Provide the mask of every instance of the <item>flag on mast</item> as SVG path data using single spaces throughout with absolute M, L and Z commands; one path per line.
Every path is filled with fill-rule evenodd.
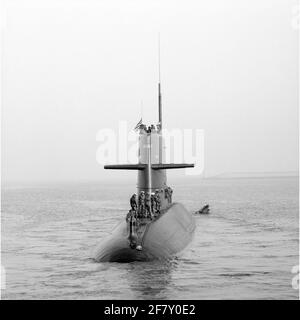
M 142 117 L 139 122 L 137 124 L 134 129 L 134 131 L 137 131 L 141 125 L 142 123 Z

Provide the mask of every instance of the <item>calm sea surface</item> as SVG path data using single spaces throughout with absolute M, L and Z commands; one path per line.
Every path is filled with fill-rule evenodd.
M 207 202 L 211 205 L 211 215 L 195 216 L 197 226 L 194 240 L 181 256 L 167 262 L 97 263 L 91 259 L 93 249 L 120 219 L 124 218 L 128 208 L 128 199 L 134 191 L 133 186 L 94 184 L 67 184 L 28 188 L 2 188 L 2 263 L 6 271 L 6 289 L 2 291 L 2 298 L 7 299 L 266 299 L 298 299 L 298 291 L 292 288 L 292 267 L 299 264 L 298 217 L 298 178 L 267 178 L 263 179 L 210 179 L 181 183 L 172 183 L 174 190 L 173 200 L 182 202 L 189 211 L 194 212 Z

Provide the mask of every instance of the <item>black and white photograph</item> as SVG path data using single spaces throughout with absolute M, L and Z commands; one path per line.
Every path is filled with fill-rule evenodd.
M 300 5 L 297 0 L 172 0 L 2 0 L 1 8 L 1 300 L 96 300 L 105 303 L 98 313 L 104 316 L 125 315 L 129 318 L 192 315 L 198 318 L 201 313 L 192 301 L 213 300 L 299 300 L 299 47 Z M 147 304 L 143 309 L 133 301 Z

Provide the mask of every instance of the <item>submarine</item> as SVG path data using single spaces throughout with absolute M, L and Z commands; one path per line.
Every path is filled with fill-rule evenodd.
M 111 164 L 103 166 L 105 169 L 118 170 L 137 170 L 137 188 L 136 193 L 137 197 L 136 206 L 132 206 L 131 210 L 127 214 L 115 227 L 111 232 L 97 247 L 94 252 L 93 257 L 96 262 L 117 262 L 150 261 L 158 259 L 170 259 L 182 252 L 192 240 L 195 230 L 195 219 L 191 213 L 181 203 L 173 202 L 172 197 L 173 190 L 167 184 L 167 178 L 166 171 L 170 169 L 191 168 L 195 164 L 181 163 L 165 163 L 164 144 L 162 132 L 162 105 L 161 84 L 159 79 L 158 86 L 158 125 L 152 125 L 148 127 L 142 123 L 142 119 L 135 128 L 138 132 L 138 164 Z M 152 204 L 145 207 L 144 195 Z

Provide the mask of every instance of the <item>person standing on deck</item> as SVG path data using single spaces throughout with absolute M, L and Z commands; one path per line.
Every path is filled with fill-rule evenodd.
M 130 205 L 132 210 L 136 211 L 137 209 L 137 195 L 135 194 L 133 194 L 130 199 Z
M 155 209 L 157 213 L 160 213 L 161 201 L 159 193 L 159 191 L 160 190 L 156 189 L 155 194 Z
M 155 194 L 153 193 L 151 193 L 151 211 L 153 215 L 155 212 Z
M 131 217 L 134 217 L 135 219 L 135 212 L 137 211 L 135 211 L 131 209 L 130 209 L 128 213 L 127 214 L 126 218 L 126 222 L 130 221 Z
M 169 193 L 170 199 L 170 203 L 172 203 L 172 198 L 173 190 L 170 186 L 169 188 Z
M 165 197 L 168 201 L 169 204 L 170 202 L 170 196 L 169 191 L 169 187 L 168 187 L 164 190 L 165 196 Z
M 168 203 L 172 203 L 172 195 L 173 191 L 171 187 L 167 187 L 165 190 L 165 198 L 169 199 L 168 200 Z
M 139 215 L 140 217 L 144 217 L 145 213 L 145 192 L 143 191 L 142 190 L 139 196 L 139 207 L 138 212 L 139 210 Z
M 146 195 L 145 201 L 146 217 L 149 217 L 150 219 L 152 218 L 151 209 L 151 199 L 150 192 L 147 192 Z

